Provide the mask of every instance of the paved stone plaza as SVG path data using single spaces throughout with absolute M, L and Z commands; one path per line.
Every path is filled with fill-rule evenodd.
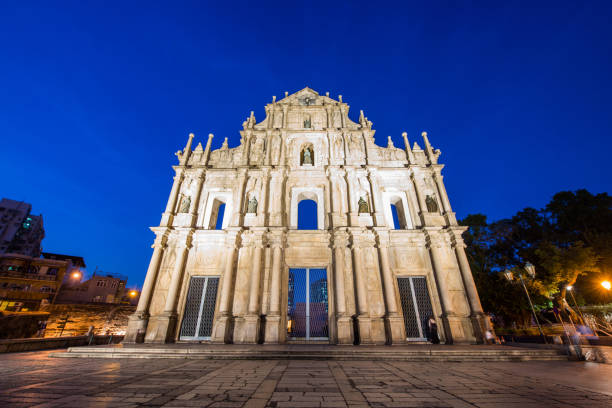
M 559 361 L 539 362 L 454 363 L 341 361 L 231 360 L 131 359 L 76 359 L 52 358 L 46 352 L 0 354 L 0 407 L 154 407 L 160 406 L 179 407 L 471 407 L 612 407 L 612 365 Z

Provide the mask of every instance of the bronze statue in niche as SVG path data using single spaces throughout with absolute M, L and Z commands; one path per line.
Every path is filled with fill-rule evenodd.
M 434 213 L 439 211 L 438 203 L 434 197 L 430 195 L 427 195 L 425 202 L 426 200 L 427 211 L 431 213 Z
M 364 197 L 360 197 L 359 201 L 358 202 L 358 213 L 369 213 L 369 206 L 367 202 Z
M 188 213 L 190 208 L 191 200 L 190 196 L 187 195 L 182 197 L 179 212 L 182 213 Z
M 254 196 L 248 201 L 247 212 L 248 213 L 257 213 L 257 209 L 258 203 L 255 197 Z

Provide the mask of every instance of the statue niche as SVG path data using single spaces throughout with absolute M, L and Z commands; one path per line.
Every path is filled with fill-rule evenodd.
M 427 195 L 425 202 L 426 200 L 427 211 L 431 213 L 439 212 L 439 208 L 436 200 L 433 196 L 429 195 Z
M 359 201 L 358 202 L 358 212 L 359 214 L 364 213 L 369 213 L 369 206 L 367 202 L 364 197 L 360 197 Z
M 257 213 L 257 209 L 258 203 L 255 197 L 253 196 L 248 202 L 247 209 L 247 213 Z
M 300 165 L 314 165 L 314 151 L 312 145 L 306 145 L 301 149 L 300 156 Z
M 187 196 L 184 195 L 181 200 L 181 202 L 179 208 L 179 212 L 182 213 L 188 213 L 190 209 L 191 200 L 190 196 L 187 195 Z
M 310 115 L 305 115 L 303 125 L 304 128 L 308 128 L 308 129 L 312 127 L 311 124 L 311 119 Z

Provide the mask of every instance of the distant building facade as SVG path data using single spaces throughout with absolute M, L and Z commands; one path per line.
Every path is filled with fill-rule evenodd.
M 54 303 L 69 265 L 68 261 L 46 259 L 18 254 L 0 254 L 0 311 L 37 311 L 42 305 Z
M 93 277 L 85 281 L 75 280 L 69 277 L 62 286 L 61 290 L 57 298 L 56 303 L 68 304 L 69 303 L 94 303 L 117 304 L 136 304 L 139 293 L 138 291 L 130 290 L 126 290 L 127 277 L 116 274 L 108 273 L 94 273 Z
M 0 254 L 7 253 L 16 253 L 32 257 L 36 257 L 40 256 L 41 250 L 41 243 L 44 236 L 44 232 L 42 215 L 35 215 L 31 214 L 31 205 L 27 203 L 3 198 L 0 202 Z

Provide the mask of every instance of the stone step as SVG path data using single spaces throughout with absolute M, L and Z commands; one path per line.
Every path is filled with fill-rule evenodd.
M 512 347 L 502 347 L 488 348 L 484 346 L 461 347 L 453 348 L 453 346 L 429 347 L 408 346 L 404 347 L 328 347 L 304 346 L 299 348 L 278 346 L 270 348 L 262 347 L 239 347 L 230 345 L 219 347 L 168 345 L 170 346 L 126 346 L 122 347 L 102 346 L 71 347 L 65 352 L 51 353 L 52 357 L 77 358 L 138 358 L 211 359 L 217 360 L 228 359 L 251 360 L 258 359 L 327 360 L 427 361 L 455 361 L 459 362 L 476 361 L 495 361 L 566 360 L 567 356 L 556 349 L 531 349 Z

